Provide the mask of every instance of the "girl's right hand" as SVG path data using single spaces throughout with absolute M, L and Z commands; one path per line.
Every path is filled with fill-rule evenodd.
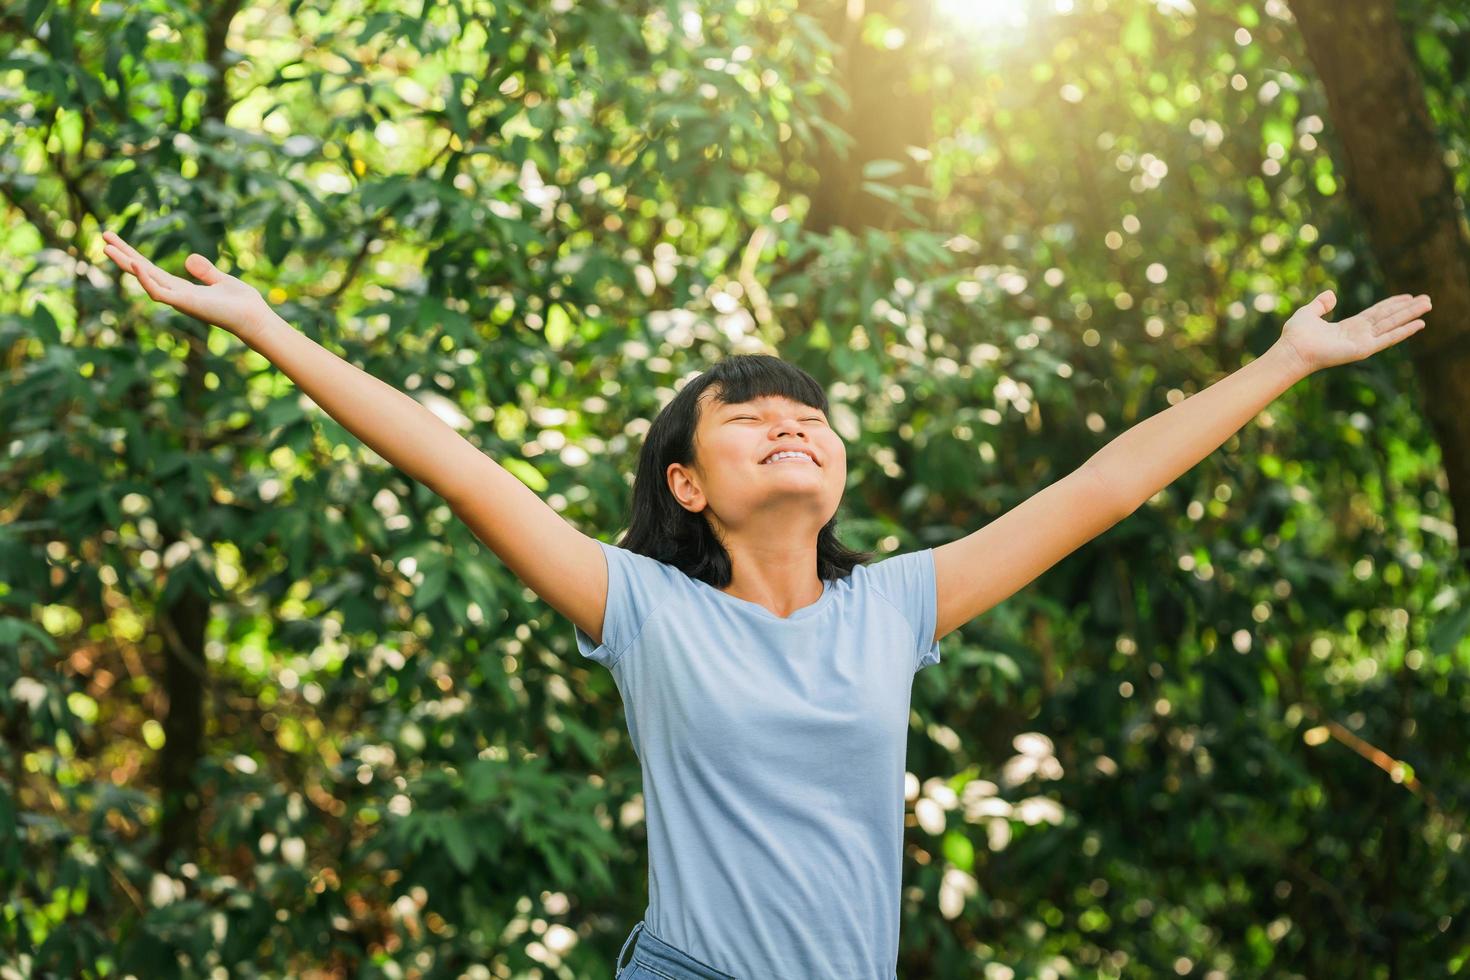
M 146 259 L 112 231 L 103 231 L 105 254 L 126 271 L 133 274 L 151 298 L 207 323 L 216 325 L 247 341 L 266 324 L 271 308 L 260 292 L 234 276 L 221 272 L 204 256 L 193 252 L 186 258 L 185 269 L 205 284 L 200 285 L 165 272 Z

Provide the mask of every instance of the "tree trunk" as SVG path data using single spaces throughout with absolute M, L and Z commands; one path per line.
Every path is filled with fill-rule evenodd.
M 895 160 L 904 168 L 892 176 L 872 181 L 895 189 L 907 184 L 930 188 L 926 161 L 915 160 L 908 147 L 928 151 L 932 132 L 932 98 L 927 91 L 915 90 L 912 84 L 929 37 L 933 0 L 824 0 L 803 5 L 839 47 L 835 54 L 837 77 L 851 104 L 847 110 L 830 102 L 823 114 L 855 139 L 843 157 L 826 141 L 816 161 L 817 183 L 810 189 L 811 209 L 804 226 L 822 234 L 839 225 L 855 232 L 867 227 L 890 230 L 909 226 L 899 206 L 862 189 L 864 164 L 876 159 Z M 896 48 L 864 43 L 860 32 L 865 13 L 879 14 L 898 25 L 905 36 Z M 932 201 L 922 201 L 919 210 L 926 219 L 932 215 Z
M 152 864 L 163 871 L 170 856 L 178 852 L 192 856 L 199 840 L 200 794 L 196 779 L 198 765 L 204 751 L 204 699 L 206 671 L 203 649 L 209 610 L 208 596 L 200 596 L 187 584 L 169 608 L 161 611 L 159 625 L 164 633 L 165 665 L 163 683 L 168 709 L 163 724 L 165 741 L 159 759 L 161 810 L 159 832 Z
M 1414 363 L 1423 392 L 1423 403 L 1441 449 L 1461 549 L 1470 547 L 1470 395 L 1462 382 L 1470 362 L 1470 250 L 1452 178 L 1430 116 L 1418 68 L 1394 12 L 1393 0 L 1291 0 L 1290 5 L 1326 94 L 1331 113 L 1332 130 L 1340 144 L 1347 191 L 1363 222 L 1388 289 L 1393 293 L 1428 293 L 1434 302 L 1425 330 L 1402 344 Z
M 210 599 L 206 585 L 185 581 L 169 605 L 158 612 L 158 626 L 165 638 L 163 685 L 167 701 L 167 714 L 163 724 L 165 741 L 159 760 L 161 811 L 158 837 L 152 858 L 155 868 L 163 871 L 170 856 L 176 853 L 192 855 L 199 845 L 201 798 L 197 781 L 197 768 L 205 752 L 205 696 L 209 683 L 204 638 L 210 612 Z M 225 0 L 214 8 L 205 35 L 205 60 L 213 71 L 208 79 L 200 129 L 207 119 L 223 123 L 231 103 L 226 77 L 229 29 L 244 0 Z M 200 340 L 189 344 L 182 394 L 188 418 L 194 423 L 185 449 L 192 455 L 206 450 L 197 434 L 202 432 L 206 398 L 204 352 L 211 326 L 203 324 Z M 214 211 L 201 220 L 201 228 L 215 247 L 205 256 L 218 263 L 218 246 L 227 234 L 224 215 Z M 196 178 L 200 186 L 223 186 L 230 176 L 206 157 Z M 184 527 L 161 527 L 169 543 L 185 539 Z M 183 565 L 172 574 L 184 574 Z

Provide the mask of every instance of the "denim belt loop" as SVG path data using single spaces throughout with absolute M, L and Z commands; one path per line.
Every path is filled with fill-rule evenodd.
M 645 925 L 644 921 L 640 920 L 633 928 L 622 947 L 615 962 L 615 979 L 622 976 L 625 967 L 623 963 L 623 957 L 630 945 L 632 945 L 638 933 Z

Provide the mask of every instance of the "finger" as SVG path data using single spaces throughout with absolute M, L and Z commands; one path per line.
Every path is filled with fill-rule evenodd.
M 190 253 L 185 262 L 185 270 L 207 285 L 212 285 L 225 278 L 225 274 L 219 270 L 207 257 L 197 253 Z
M 176 290 L 190 283 L 164 270 L 160 267 L 144 258 L 138 257 L 134 264 L 134 272 L 142 278 L 144 274 L 159 288 L 170 290 Z
M 1380 317 L 1390 317 L 1398 316 L 1404 311 L 1420 303 L 1421 297 L 1410 294 L 1403 294 L 1383 301 L 1379 304 L 1380 312 Z
M 144 284 L 140 263 L 123 253 L 116 246 L 108 245 L 103 247 L 105 253 L 110 258 L 125 272 L 132 274 L 139 280 L 140 284 Z
M 157 284 L 176 289 L 188 283 L 163 270 L 147 259 L 114 233 L 106 230 L 103 234 L 104 239 L 113 243 L 116 248 L 129 258 L 132 264 L 128 269 L 138 276 L 141 270 L 147 270 Z
M 178 290 L 195 284 L 189 281 L 166 271 L 150 263 L 149 267 L 150 273 L 159 284 L 170 290 Z
M 146 262 L 140 264 L 135 272 L 150 297 L 161 302 L 168 302 L 168 296 L 171 291 L 168 285 L 158 275 L 160 270 Z
M 155 300 L 159 298 L 159 288 L 148 273 L 147 269 L 140 263 L 135 263 L 131 270 L 146 293 Z
M 1432 306 L 1426 295 L 1416 296 L 1396 297 L 1384 303 L 1384 309 L 1377 314 L 1372 322 L 1373 332 L 1379 334 L 1402 325 L 1412 318 L 1427 312 Z
M 1376 337 L 1369 353 L 1374 353 L 1394 345 L 1415 334 L 1425 327 L 1425 321 L 1417 319 L 1385 332 Z
M 1411 295 L 1404 295 L 1391 298 L 1383 302 L 1379 314 L 1379 319 L 1383 320 L 1398 317 L 1406 310 L 1410 308 L 1417 302 L 1417 298 Z
M 105 255 L 121 268 L 124 271 L 131 272 L 132 261 L 126 256 L 115 245 L 109 244 L 105 244 L 103 250 Z
M 1326 290 L 1316 296 L 1309 306 L 1314 307 L 1314 311 L 1319 317 L 1324 316 L 1332 310 L 1336 305 L 1336 298 L 1334 293 L 1330 290 Z
M 144 261 L 142 256 L 130 245 L 114 232 L 104 230 L 103 235 L 104 240 L 109 242 L 123 254 L 136 261 Z
M 126 256 L 116 255 L 115 259 L 124 270 L 130 273 L 138 280 L 139 284 L 151 298 L 158 299 L 159 284 L 152 277 L 147 266 Z

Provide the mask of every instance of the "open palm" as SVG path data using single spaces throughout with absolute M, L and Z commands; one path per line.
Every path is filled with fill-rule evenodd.
M 104 230 L 104 252 L 124 270 L 133 274 L 150 297 L 202 321 L 219 326 L 243 338 L 262 324 L 271 307 L 259 291 L 236 277 L 220 271 L 206 257 L 193 252 L 185 259 L 185 270 L 203 283 L 196 283 L 168 273 L 153 264 L 113 232 Z
M 1336 296 L 1328 289 L 1294 313 L 1284 326 L 1281 341 L 1300 358 L 1308 372 L 1363 359 L 1416 333 L 1425 326 L 1425 321 L 1418 318 L 1432 307 L 1428 295 L 1398 295 L 1381 301 L 1351 317 L 1338 322 L 1329 322 L 1323 318 L 1336 307 Z

